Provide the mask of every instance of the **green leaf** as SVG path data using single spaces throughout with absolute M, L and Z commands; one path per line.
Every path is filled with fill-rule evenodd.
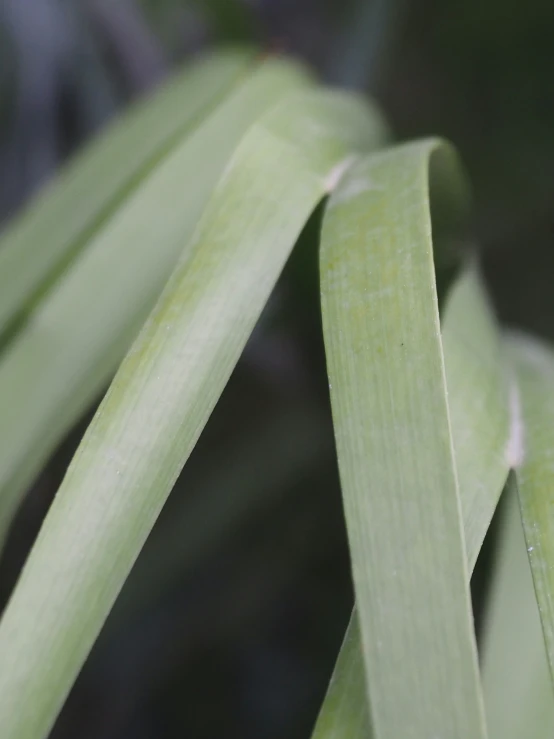
M 454 207 L 460 189 L 450 148 L 426 141 L 366 158 L 349 171 L 332 197 L 324 223 L 321 262 L 323 320 L 339 465 L 350 545 L 373 734 L 378 739 L 405 737 L 482 737 L 486 736 L 470 605 L 467 560 L 462 534 L 458 484 L 449 414 L 433 260 L 429 196 L 429 168 L 433 189 L 437 184 L 448 208 Z M 508 423 L 497 423 L 492 435 L 495 445 Z
M 307 85 L 306 78 L 296 66 L 275 59 L 259 67 L 189 136 L 162 162 L 94 237 L 80 256 L 33 312 L 32 317 L 0 359 L 0 539 L 6 531 L 24 491 L 63 437 L 109 381 L 158 296 L 191 235 L 219 177 L 244 133 L 260 114 L 277 103 L 284 95 Z
M 459 490 L 469 571 L 472 571 L 509 470 L 510 422 L 508 411 L 509 392 L 503 345 L 478 272 L 472 266 L 464 270 L 448 294 L 442 320 L 442 337 L 451 424 L 459 483 Z M 367 739 L 371 734 L 371 725 L 366 700 L 366 686 L 357 612 L 355 611 L 342 646 L 334 673 L 313 734 L 314 739 Z
M 539 607 L 550 670 L 554 677 L 554 521 L 552 515 L 552 491 L 554 487 L 553 451 L 554 447 L 554 351 L 537 340 L 513 336 L 509 343 L 520 389 L 519 405 L 521 458 L 517 473 L 517 479 L 522 519 L 536 595 Z
M 145 175 L 175 144 L 180 136 L 191 130 L 238 82 L 252 64 L 252 53 L 236 51 L 224 51 L 201 60 L 174 78 L 151 97 L 134 106 L 82 151 L 44 191 L 9 227 L 0 241 L 0 337 L 21 313 L 30 309 L 30 305 L 54 281 L 109 216 L 133 190 Z
M 510 405 L 515 389 L 507 361 L 504 343 L 479 274 L 473 266 L 464 272 L 453 288 L 447 299 L 442 324 L 442 338 L 448 393 L 448 402 L 455 455 L 464 533 L 469 571 L 473 572 L 477 558 L 514 460 L 514 445 L 517 441 L 517 423 L 513 426 Z
M 373 735 L 369 707 L 367 703 L 367 685 L 364 666 L 364 657 L 361 646 L 361 635 L 357 609 L 355 608 L 344 638 L 329 686 L 312 735 L 312 739 L 372 739 Z
M 546 739 L 554 735 L 554 698 L 550 681 L 547 661 L 522 527 L 514 475 L 510 475 L 502 510 L 500 536 L 495 555 L 495 572 L 489 597 L 482 647 L 482 680 L 490 739 Z
M 309 215 L 351 160 L 353 153 L 377 145 L 383 130 L 376 116 L 359 101 L 340 94 L 311 93 L 290 98 L 251 128 L 226 170 L 192 240 L 190 254 L 180 262 L 154 310 L 121 367 L 86 434 L 62 484 L 0 624 L 0 735 L 14 739 L 42 739 L 50 728 L 178 474 L 195 443 L 231 373 L 290 252 Z

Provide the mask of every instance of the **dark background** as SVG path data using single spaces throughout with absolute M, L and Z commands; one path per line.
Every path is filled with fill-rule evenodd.
M 178 484 L 53 732 L 55 739 L 154 739 L 231 737 L 266 739 L 309 737 L 353 603 L 333 444 L 318 309 L 316 251 L 319 213 L 307 228 L 225 394 Z M 174 67 L 201 50 L 223 43 L 251 43 L 265 51 L 291 52 L 311 65 L 326 82 L 367 92 L 377 98 L 399 140 L 435 133 L 449 138 L 457 145 L 471 177 L 475 198 L 474 223 L 487 279 L 502 321 L 554 337 L 554 3 L 550 0 L 411 0 L 118 0 L 0 0 L 0 220 L 8 220 L 85 140 L 101 129 L 121 108 L 159 83 Z M 68 438 L 31 490 L 14 526 L 0 566 L 0 596 L 5 600 L 86 423 L 86 418 Z M 477 618 L 484 602 L 478 590 L 475 602 Z M 486 582 L 486 562 L 479 572 Z

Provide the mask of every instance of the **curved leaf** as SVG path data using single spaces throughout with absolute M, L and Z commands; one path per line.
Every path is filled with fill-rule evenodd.
M 498 546 L 495 553 L 496 571 L 488 598 L 490 604 L 487 609 L 481 653 L 483 688 L 490 739 L 547 739 L 554 735 L 554 701 L 538 611 L 526 549 L 517 497 L 514 474 L 509 477 L 501 518 Z
M 459 485 L 459 490 L 469 571 L 472 571 L 510 467 L 509 451 L 510 427 L 508 410 L 509 394 L 504 352 L 497 326 L 476 269 L 471 267 L 463 272 L 449 292 L 442 321 L 442 336 L 451 423 Z M 335 670 L 313 734 L 314 739 L 366 739 L 371 736 L 371 724 L 366 702 L 366 686 L 357 612 L 355 610 L 341 649 Z
M 0 337 L 21 312 L 28 309 L 29 301 L 50 284 L 113 211 L 167 151 L 234 87 L 251 64 L 253 55 L 247 52 L 227 51 L 205 58 L 173 79 L 159 91 L 127 112 L 79 154 L 45 190 L 5 231 L 0 242 Z
M 397 148 L 365 159 L 349 171 L 332 197 L 324 224 L 321 260 L 323 318 L 333 414 L 363 648 L 372 726 L 375 739 L 415 736 L 482 737 L 486 735 L 471 616 L 465 546 L 462 536 L 458 480 L 450 421 L 432 253 L 429 190 L 439 178 L 452 208 L 460 191 L 451 150 L 432 141 Z M 492 402 L 501 410 L 490 440 L 501 447 L 495 472 L 508 468 L 503 455 L 508 435 L 508 420 L 500 393 Z M 499 490 L 488 491 L 493 511 Z M 497 363 L 493 360 L 485 371 L 497 376 Z M 339 661 L 339 666 L 352 681 L 352 671 Z M 464 441 L 461 457 L 468 452 Z
M 31 318 L 0 359 L 0 538 L 8 526 L 22 494 L 65 434 L 94 400 L 110 379 L 156 299 L 194 229 L 219 177 L 244 133 L 256 118 L 290 92 L 308 85 L 298 67 L 285 62 L 272 60 L 259 67 L 188 137 L 152 173 L 100 231 L 33 313 Z
M 510 354 L 513 361 L 520 389 L 521 461 L 516 473 L 520 505 L 527 548 L 542 625 L 551 674 L 554 678 L 554 520 L 552 514 L 552 505 L 554 485 L 554 352 L 542 342 L 528 338 L 512 336 L 509 342 Z
M 315 206 L 332 187 L 354 152 L 374 146 L 383 134 L 375 115 L 357 100 L 338 94 L 313 93 L 287 100 L 250 130 L 227 168 L 192 240 L 190 256 L 181 260 L 158 303 L 120 369 L 85 436 L 51 508 L 0 625 L 0 735 L 16 739 L 39 739 L 46 735 L 169 492 L 228 379 L 298 235 Z

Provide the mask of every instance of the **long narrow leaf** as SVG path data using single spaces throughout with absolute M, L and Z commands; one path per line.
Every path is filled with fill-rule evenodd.
M 221 106 L 161 164 L 97 235 L 34 313 L 31 319 L 0 359 L 0 537 L 8 526 L 22 494 L 64 435 L 108 382 L 154 303 L 191 234 L 220 175 L 245 131 L 263 111 L 273 106 L 286 94 L 307 84 L 303 74 L 296 67 L 282 61 L 269 61 L 253 72 Z
M 406 737 L 484 737 L 486 733 L 471 614 L 466 554 L 462 533 L 458 485 L 450 423 L 433 262 L 429 197 L 429 167 L 441 182 L 441 193 L 459 191 L 451 149 L 427 141 L 366 158 L 348 172 L 331 199 L 324 225 L 321 258 L 323 318 L 333 414 L 363 649 L 371 720 L 375 739 Z
M 51 186 L 16 219 L 0 240 L 0 335 L 44 284 L 53 280 L 97 228 L 177 138 L 188 130 L 228 93 L 252 64 L 252 54 L 247 52 L 221 52 L 200 61 L 173 79 L 156 94 L 128 112 L 75 158 Z
M 526 550 L 518 504 L 515 477 L 511 474 L 506 493 L 505 508 L 502 513 L 499 544 L 495 554 L 496 566 L 484 630 L 482 657 L 483 690 L 487 714 L 487 720 L 490 739 L 547 739 L 554 736 L 554 697 L 550 681 L 540 622 Z
M 442 322 L 442 335 L 449 403 L 469 572 L 472 571 L 511 464 L 510 445 L 509 390 L 505 367 L 505 355 L 498 330 L 478 274 L 472 266 L 463 272 L 449 293 Z M 314 739 L 368 739 L 371 735 L 371 724 L 366 702 L 366 686 L 357 612 L 355 612 L 343 643 L 334 673 L 313 734 Z
M 511 355 L 515 366 L 521 394 L 520 398 L 522 462 L 517 471 L 518 490 L 525 536 L 546 646 L 551 673 L 554 678 L 554 520 L 552 514 L 552 506 L 554 483 L 554 352 L 537 340 L 512 337 L 510 343 Z
M 371 111 L 355 100 L 339 94 L 315 93 L 291 98 L 250 130 L 226 171 L 194 237 L 191 257 L 181 261 L 161 298 L 120 369 L 85 436 L 53 504 L 0 625 L 0 736 L 16 739 L 44 739 L 169 492 L 230 375 L 298 235 L 316 204 L 333 185 L 354 152 L 376 144 L 382 130 Z
M 447 300 L 442 323 L 442 337 L 451 425 L 459 487 L 460 500 L 469 571 L 473 572 L 479 553 L 516 454 L 518 428 L 516 418 L 512 418 L 513 378 L 506 366 L 506 354 L 503 339 L 487 297 L 486 290 L 475 267 L 470 267 L 455 284 Z

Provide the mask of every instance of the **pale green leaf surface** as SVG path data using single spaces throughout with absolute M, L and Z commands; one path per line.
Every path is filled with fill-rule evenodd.
M 346 95 L 314 93 L 289 99 L 250 130 L 226 170 L 193 238 L 192 255 L 180 262 L 157 305 L 121 367 L 86 434 L 52 506 L 0 624 L 0 736 L 12 739 L 43 739 L 50 728 L 172 486 L 229 377 L 297 237 L 317 203 L 331 189 L 354 152 L 377 145 L 383 130 L 373 111 Z
M 450 424 L 434 271 L 429 198 L 429 170 L 455 198 L 459 185 L 450 148 L 425 141 L 365 158 L 348 172 L 331 199 L 323 227 L 321 266 L 323 321 L 334 424 L 367 681 L 368 695 L 374 739 L 445 737 L 486 737 L 470 603 L 467 561 L 462 531 L 458 484 Z
M 218 52 L 198 62 L 178 75 L 152 96 L 127 112 L 81 152 L 44 191 L 7 229 L 0 240 L 0 336 L 45 282 L 49 283 L 121 201 L 178 137 L 186 132 L 232 89 L 252 64 L 252 53 L 236 51 Z
M 373 735 L 367 697 L 367 687 L 357 609 L 354 608 L 338 657 L 325 698 L 312 734 L 312 739 L 372 739 Z
M 517 497 L 515 477 L 511 474 L 503 504 L 500 535 L 495 557 L 495 572 L 490 593 L 482 642 L 482 680 L 490 739 L 548 739 L 554 736 L 554 697 L 551 686 L 540 621 L 526 549 Z
M 523 525 L 551 674 L 554 674 L 554 441 L 554 352 L 542 342 L 533 339 L 513 336 L 509 342 L 510 352 L 517 376 L 520 392 L 522 463 L 517 470 L 517 480 Z
M 497 327 L 480 278 L 474 267 L 465 270 L 449 292 L 442 320 L 442 336 L 452 433 L 458 474 L 460 498 L 469 571 L 472 571 L 510 467 L 509 450 L 510 442 L 509 391 L 505 367 L 505 358 Z M 313 739 L 368 739 L 371 735 L 371 726 L 366 701 L 366 687 L 357 613 L 354 611 L 313 735 Z
M 511 415 L 511 400 L 515 391 L 512 377 L 506 367 L 506 354 L 501 335 L 480 276 L 475 268 L 471 266 L 455 284 L 447 299 L 442 322 L 442 341 L 445 363 L 452 436 L 454 446 L 464 533 L 469 572 L 472 572 L 517 451 L 517 423 L 513 427 Z
M 151 308 L 194 229 L 219 177 L 244 133 L 256 118 L 290 92 L 307 85 L 304 74 L 295 66 L 281 60 L 267 62 L 258 68 L 188 137 L 154 171 L 99 232 L 52 291 L 35 310 L 23 329 L 0 358 L 0 538 L 8 526 L 22 494 L 65 434 L 101 391 L 112 375 Z

